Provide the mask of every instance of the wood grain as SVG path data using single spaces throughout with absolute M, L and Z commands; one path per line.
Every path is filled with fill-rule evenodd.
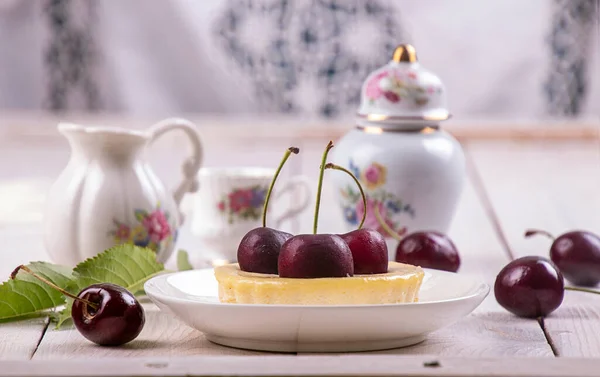
M 180 322 L 170 314 L 160 311 L 151 304 L 146 306 L 146 323 L 140 335 L 132 342 L 120 347 L 100 347 L 83 338 L 73 327 L 63 330 L 48 329 L 32 359 L 36 360 L 117 358 L 146 357 L 166 357 L 204 355 L 251 355 L 260 353 L 224 347 L 211 343 L 199 332 Z
M 28 319 L 15 322 L 0 323 L 0 360 L 29 360 L 37 348 L 38 343 L 41 339 L 48 324 L 48 317 L 42 317 L 40 318 Z
M 567 376 L 596 377 L 600 368 L 600 359 L 530 358 L 517 357 L 513 358 L 457 358 L 429 355 L 377 355 L 353 354 L 352 355 L 286 356 L 238 356 L 234 357 L 222 356 L 164 357 L 140 358 L 136 357 L 112 359 L 40 360 L 25 362 L 0 362 L 0 376 L 63 376 L 67 375 L 88 376 L 337 376 L 409 376 L 416 377 L 423 376 L 472 377 L 476 376 L 517 377 L 562 377 Z
M 553 353 L 542 331 L 537 322 L 516 318 L 505 311 L 497 304 L 492 291 L 475 312 L 452 326 L 439 330 L 422 343 L 408 348 L 374 352 L 370 354 L 432 354 L 446 356 L 480 357 L 513 356 L 552 357 Z M 470 181 L 468 180 L 449 234 L 461 253 L 461 268 L 459 273 L 475 276 L 492 285 L 496 274 L 509 259 L 501 246 L 477 195 Z M 327 177 L 327 181 L 324 185 L 320 224 L 320 232 L 343 232 L 343 221 L 342 212 L 338 206 L 336 193 L 332 190 L 331 177 Z M 318 142 L 306 142 L 303 146 L 303 173 L 313 178 L 316 183 L 319 163 L 319 157 L 328 140 Z M 300 219 L 305 231 L 309 231 L 312 217 L 309 213 Z M 392 241 L 391 246 L 395 247 L 396 243 Z
M 528 143 L 502 142 L 469 144 L 469 152 L 486 189 L 511 251 L 515 256 L 536 255 L 548 256 L 551 241 L 543 237 L 524 239 L 523 234 L 527 228 L 541 228 L 557 235 L 573 229 L 584 229 L 598 233 L 600 221 L 600 148 L 596 141 L 551 143 L 545 142 Z M 576 357 L 600 357 L 600 327 L 598 321 L 600 309 L 600 296 L 566 291 L 564 301 L 560 308 L 544 320 L 544 327 L 558 355 Z

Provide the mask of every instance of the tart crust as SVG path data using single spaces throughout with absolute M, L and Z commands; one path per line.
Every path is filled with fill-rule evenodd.
M 255 304 L 308 305 L 342 305 L 406 303 L 418 301 L 418 295 L 424 275 L 423 271 L 420 267 L 389 261 L 388 273 L 368 275 L 356 275 L 352 277 L 303 279 L 282 278 L 276 275 L 252 273 L 241 271 L 237 263 L 215 267 L 215 276 L 219 285 L 219 300 L 224 303 Z

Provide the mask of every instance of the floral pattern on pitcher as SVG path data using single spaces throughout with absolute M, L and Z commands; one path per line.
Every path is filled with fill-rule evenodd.
M 129 243 L 143 247 L 147 247 L 158 252 L 177 238 L 177 230 L 169 223 L 170 217 L 169 213 L 162 210 L 159 203 L 156 208 L 150 212 L 143 209 L 135 209 L 134 214 L 137 224 L 131 225 L 116 219 L 112 219 L 115 226 L 109 233 L 114 239 L 115 243 Z
M 361 171 L 351 159 L 349 165 L 349 169 L 359 181 L 365 190 L 367 198 L 367 214 L 363 227 L 376 230 L 386 237 L 390 237 L 378 221 L 374 211 L 377 208 L 382 218 L 388 226 L 394 230 L 401 236 L 405 235 L 408 230 L 406 226 L 402 226 L 397 218 L 400 214 L 405 213 L 411 217 L 415 217 L 415 211 L 409 204 L 405 204 L 393 194 L 385 190 L 384 186 L 387 179 L 387 168 L 380 163 L 374 162 Z M 345 188 L 341 189 L 342 203 L 346 222 L 351 225 L 358 225 L 365 211 L 363 200 L 357 187 L 352 184 L 348 184 Z
M 441 93 L 442 89 L 439 87 L 430 86 L 424 87 L 417 84 L 418 75 L 415 70 L 406 72 L 398 70 L 392 70 L 390 71 L 382 71 L 370 78 L 366 85 L 366 95 L 370 102 L 372 103 L 381 98 L 382 98 L 392 103 L 396 103 L 407 100 L 411 101 L 417 106 L 424 106 L 429 102 L 430 96 L 437 93 Z
M 225 196 L 217 203 L 217 207 L 220 212 L 228 217 L 228 221 L 231 225 L 236 220 L 248 220 L 246 219 L 256 220 L 261 218 L 267 191 L 267 187 L 256 185 L 246 188 L 236 188 Z

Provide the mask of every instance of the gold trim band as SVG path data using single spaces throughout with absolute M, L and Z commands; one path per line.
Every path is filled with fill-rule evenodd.
M 438 126 L 424 126 L 420 128 L 409 129 L 405 129 L 400 127 L 392 128 L 387 128 L 375 126 L 366 126 L 356 125 L 355 128 L 369 134 L 395 133 L 431 133 L 439 130 L 441 128 Z
M 391 121 L 443 121 L 448 119 L 452 116 L 449 113 L 444 116 L 443 115 L 439 116 L 392 116 L 380 114 L 366 114 L 368 115 L 358 113 L 357 116 L 363 119 L 374 122 Z

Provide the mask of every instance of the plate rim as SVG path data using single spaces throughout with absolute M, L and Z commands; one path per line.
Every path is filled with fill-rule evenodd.
M 491 289 L 490 285 L 481 279 L 474 277 L 468 277 L 475 281 L 478 285 L 473 293 L 468 295 L 441 300 L 432 301 L 404 303 L 382 304 L 366 304 L 324 305 L 277 304 L 250 304 L 210 302 L 196 300 L 189 298 L 167 295 L 155 292 L 149 293 L 147 287 L 163 280 L 166 282 L 169 277 L 180 274 L 186 274 L 197 273 L 201 271 L 214 271 L 214 268 L 201 268 L 197 269 L 184 271 L 178 271 L 162 274 L 151 278 L 144 283 L 144 289 L 147 295 L 151 298 L 154 296 L 162 302 L 167 301 L 189 304 L 227 308 L 234 307 L 250 309 L 252 308 L 291 309 L 309 309 L 313 310 L 358 309 L 365 310 L 377 308 L 393 308 L 423 306 L 432 305 L 449 304 L 463 301 L 467 301 L 481 296 L 481 303 L 489 294 Z M 424 270 L 434 274 L 452 275 L 457 273 L 439 270 L 423 268 Z

